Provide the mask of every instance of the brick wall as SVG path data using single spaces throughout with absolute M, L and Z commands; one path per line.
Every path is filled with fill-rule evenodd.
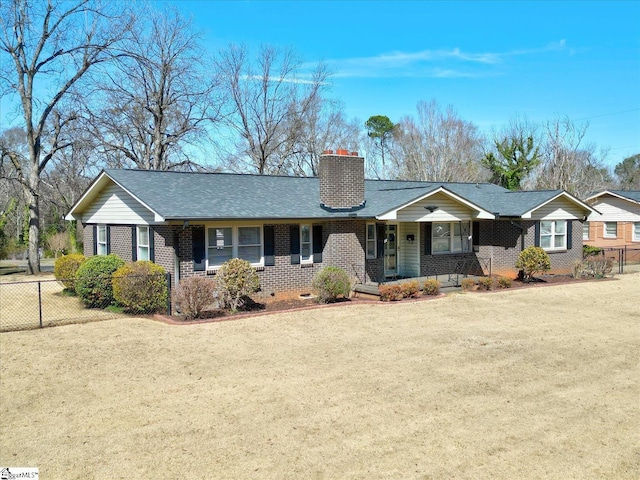
M 132 261 L 132 226 L 128 225 L 109 225 L 110 237 L 110 253 L 118 255 L 121 258 L 126 262 Z
M 323 205 L 332 208 L 348 208 L 362 205 L 364 201 L 364 158 L 362 157 L 347 155 L 322 155 L 320 158 L 318 171 L 320 183 L 320 200 Z

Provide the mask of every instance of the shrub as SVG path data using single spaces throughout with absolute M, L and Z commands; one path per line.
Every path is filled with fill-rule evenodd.
M 320 303 L 328 303 L 336 301 L 339 297 L 348 298 L 351 291 L 351 281 L 347 273 L 343 269 L 336 267 L 331 266 L 321 269 L 314 277 L 312 283 L 312 288 Z
M 512 280 L 508 277 L 500 276 L 497 280 L 497 284 L 498 288 L 504 289 L 506 288 L 510 288 L 512 284 Z
M 596 256 L 601 254 L 603 250 L 602 248 L 588 245 L 583 245 L 583 259 L 585 259 L 589 257 Z
M 579 260 L 577 260 L 573 263 L 572 268 L 572 276 L 575 278 L 580 278 L 586 275 L 586 262 Z
M 75 289 L 78 294 L 85 305 L 90 308 L 103 308 L 111 304 L 113 301 L 112 274 L 125 263 L 123 260 L 115 254 L 110 254 L 91 257 L 81 264 L 76 273 Z
M 380 301 L 397 301 L 402 299 L 403 297 L 402 287 L 396 283 L 392 285 L 382 285 L 379 287 L 380 297 Z
M 491 277 L 480 277 L 478 280 L 478 289 L 481 290 L 489 291 L 493 289 L 493 278 Z
M 214 281 L 200 276 L 195 276 L 181 280 L 174 294 L 174 304 L 178 307 L 179 311 L 185 315 L 186 319 L 193 319 L 201 317 L 206 307 L 212 304 L 216 299 L 215 292 L 216 286 Z
M 426 295 L 434 296 L 439 294 L 441 285 L 439 281 L 435 279 L 429 279 L 424 282 L 423 289 L 423 294 Z
M 114 272 L 112 280 L 114 298 L 127 312 L 138 313 L 153 313 L 166 310 L 167 294 L 166 273 L 163 267 L 150 261 L 139 261 L 126 264 Z
M 464 278 L 461 282 L 461 286 L 463 291 L 469 291 L 473 290 L 476 285 L 476 281 L 472 278 Z
M 217 273 L 217 286 L 220 297 L 220 301 L 223 307 L 235 312 L 244 305 L 248 296 L 253 293 L 259 290 L 260 285 L 258 276 L 255 270 L 248 261 L 237 258 L 233 258 L 223 264 Z
M 75 291 L 75 279 L 78 268 L 87 260 L 85 256 L 81 254 L 71 254 L 60 257 L 55 261 L 54 270 L 55 278 L 63 284 L 66 290 L 71 291 Z
M 533 278 L 535 274 L 548 271 L 551 267 L 550 260 L 548 254 L 540 247 L 531 246 L 525 249 L 520 253 L 516 266 L 522 270 L 522 277 L 524 282 L 530 282 Z
M 401 284 L 401 288 L 402 292 L 404 298 L 416 298 L 420 291 L 420 286 L 418 280 L 413 280 Z
M 595 257 L 591 257 L 586 260 L 586 268 L 591 272 L 594 277 L 599 278 L 603 278 L 607 275 L 610 274 L 613 268 L 613 258 L 606 258 L 602 256 L 597 256 Z

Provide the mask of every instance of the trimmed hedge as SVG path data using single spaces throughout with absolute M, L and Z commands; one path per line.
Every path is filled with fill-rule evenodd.
M 112 280 L 114 300 L 128 312 L 135 313 L 154 313 L 166 310 L 168 292 L 166 278 L 166 272 L 163 267 L 152 262 L 146 261 L 129 262 L 114 272 Z
M 89 257 L 79 268 L 76 273 L 75 290 L 85 305 L 90 308 L 104 308 L 113 303 L 114 299 L 113 295 L 112 278 L 113 273 L 125 263 L 120 257 L 114 254 Z
M 349 298 L 351 290 L 351 281 L 347 273 L 339 267 L 330 266 L 322 269 L 314 276 L 312 283 L 313 290 L 317 297 L 319 303 L 324 303 L 335 302 L 339 297 Z

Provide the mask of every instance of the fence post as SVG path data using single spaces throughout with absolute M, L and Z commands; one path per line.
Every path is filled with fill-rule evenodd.
M 620 274 L 624 273 L 624 269 L 625 257 L 624 253 L 625 253 L 626 246 L 625 245 L 625 249 L 621 248 L 620 247 L 619 254 L 619 272 Z
M 43 328 L 42 307 L 41 283 L 39 280 L 38 283 L 38 296 L 39 316 L 39 324 L 40 328 Z
M 167 272 L 166 274 L 167 290 L 167 314 L 170 315 L 172 314 L 172 309 L 171 311 L 172 306 L 171 301 L 172 294 L 171 285 L 171 273 Z

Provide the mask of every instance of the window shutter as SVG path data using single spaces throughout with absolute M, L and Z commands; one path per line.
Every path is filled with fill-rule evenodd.
M 425 223 L 425 255 L 431 255 L 432 251 L 432 223 L 428 222 L 430 223 Z
M 137 261 L 137 227 L 138 226 L 134 225 L 131 228 L 131 240 L 132 246 L 131 257 L 133 262 Z
M 313 255 L 313 263 L 322 263 L 323 242 L 322 231 L 322 225 L 313 225 L 312 228 Z
M 110 231 L 110 227 L 108 224 L 106 227 L 106 232 L 107 250 L 107 254 L 111 254 L 111 250 Z
M 290 225 L 290 246 L 291 264 L 300 264 L 300 229 L 299 225 Z
M 473 246 L 479 246 L 480 244 L 480 223 L 476 221 L 472 223 L 472 242 Z
M 94 256 L 97 255 L 97 244 L 98 240 L 97 235 L 97 225 L 93 225 L 92 229 L 93 231 L 93 254 Z
M 192 249 L 193 257 L 194 271 L 204 271 L 206 266 L 205 236 L 205 231 L 204 227 L 192 227 Z
M 275 266 L 275 227 L 271 225 L 266 225 L 263 227 L 264 247 L 264 266 Z
M 385 224 L 376 224 L 376 230 L 377 258 L 383 258 L 384 254 L 384 248 L 385 232 L 386 228 Z
M 541 246 L 540 245 L 540 223 L 541 222 L 537 221 L 535 223 L 535 237 L 534 241 L 535 241 L 534 245 L 537 247 Z
M 149 235 L 149 260 L 153 262 L 155 262 L 155 258 L 154 237 L 154 232 L 153 228 L 149 225 L 148 237 Z
M 568 250 L 572 249 L 572 231 L 573 221 L 569 220 L 568 219 L 566 227 L 567 237 L 567 248 Z

